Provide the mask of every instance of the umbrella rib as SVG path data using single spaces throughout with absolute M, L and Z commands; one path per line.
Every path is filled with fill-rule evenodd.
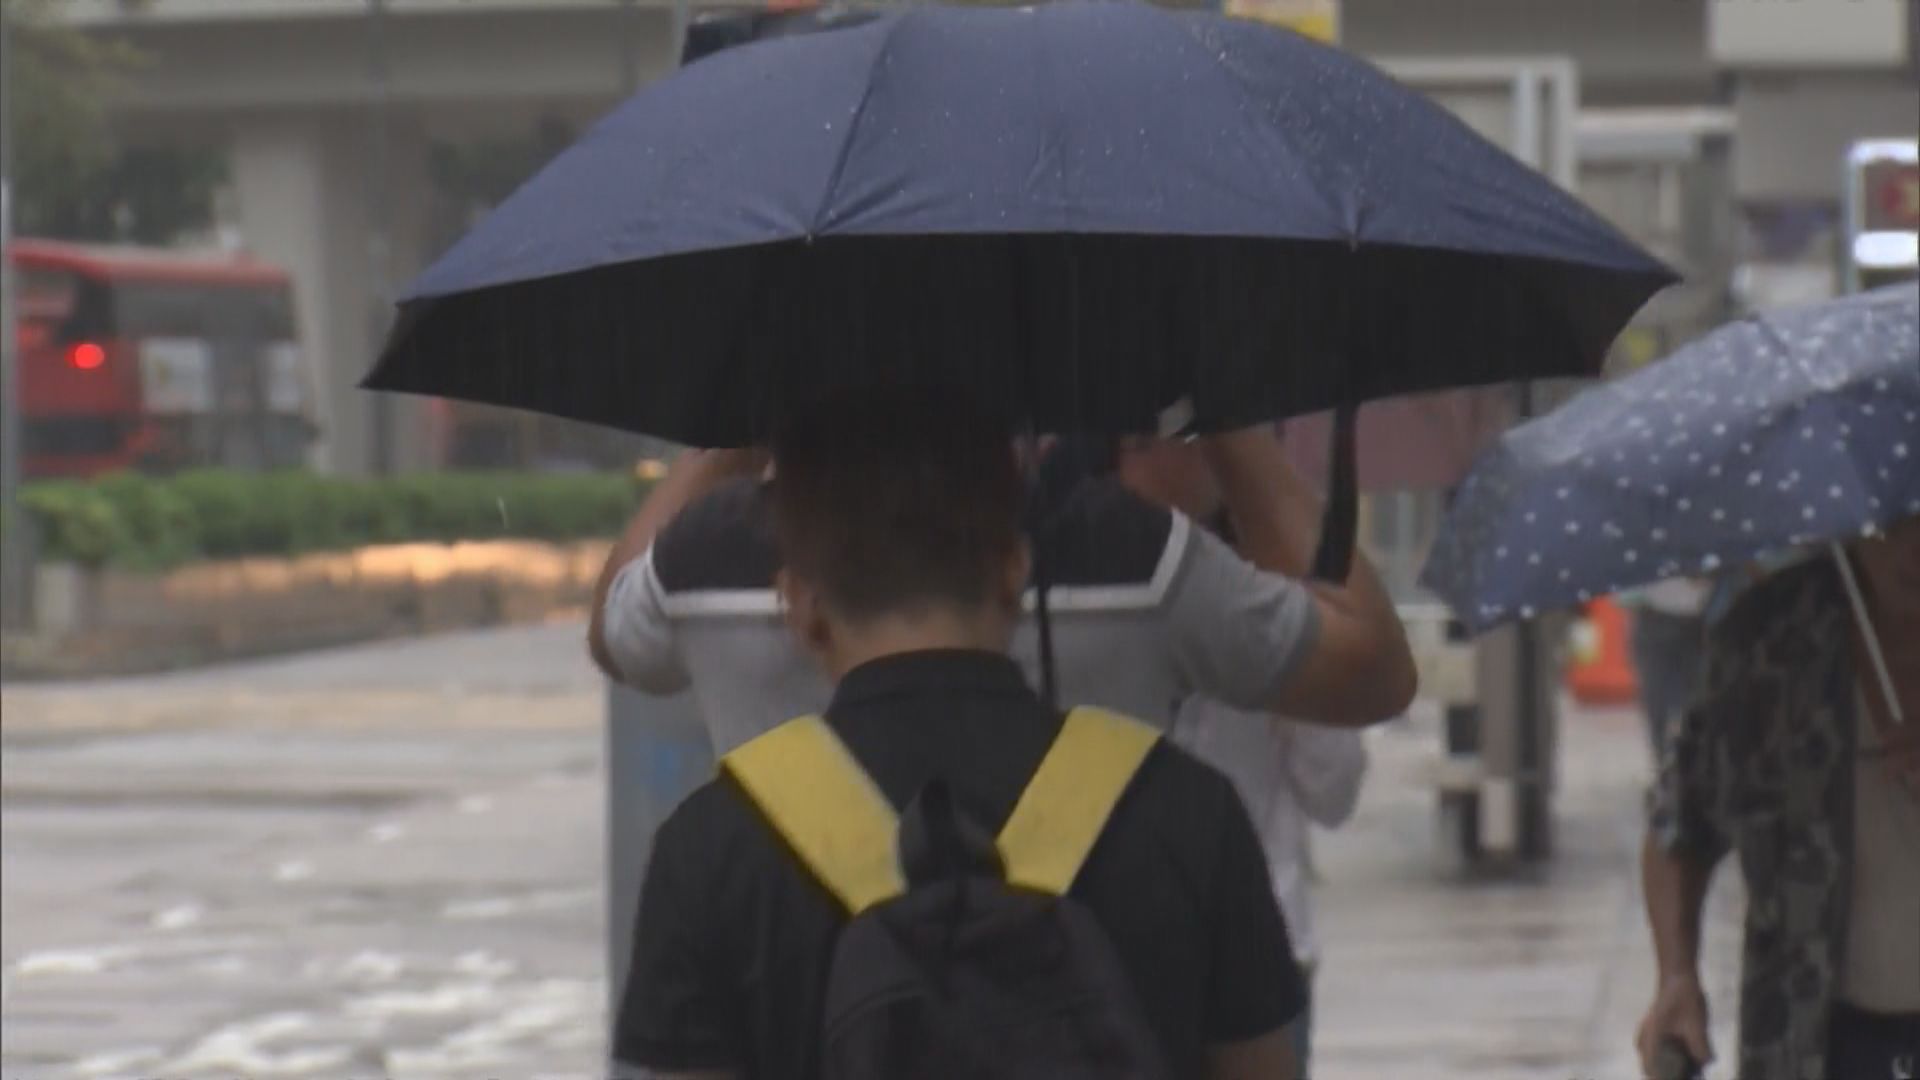
M 894 17 L 887 21 L 880 35 L 880 42 L 864 87 L 847 125 L 847 132 L 837 153 L 819 204 L 807 224 L 808 238 L 820 234 L 826 223 L 824 219 L 832 205 L 861 123 L 867 112 L 882 64 L 891 49 L 894 36 L 901 24 L 914 13 L 909 12 Z

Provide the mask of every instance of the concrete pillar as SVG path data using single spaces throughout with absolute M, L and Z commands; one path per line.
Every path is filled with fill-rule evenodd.
M 377 184 L 367 171 L 369 128 L 361 111 L 339 110 L 323 112 L 293 112 L 245 119 L 235 124 L 230 163 L 243 242 L 249 251 L 288 270 L 294 278 L 300 327 L 317 397 L 317 416 L 322 429 L 313 464 L 328 471 L 361 474 L 374 469 L 373 406 L 371 396 L 355 387 L 370 363 L 391 314 L 373 294 L 373 252 L 368 208 Z M 387 159 L 392 166 L 385 187 L 392 233 L 389 280 L 395 289 L 423 264 L 422 230 L 427 192 L 425 145 L 418 123 L 391 124 Z M 424 403 L 401 398 L 390 405 L 395 469 L 429 467 Z

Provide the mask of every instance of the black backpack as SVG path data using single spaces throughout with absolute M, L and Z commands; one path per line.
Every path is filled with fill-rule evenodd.
M 819 881 L 839 898 L 850 916 L 835 946 L 825 998 L 818 1075 L 829 1080 L 1160 1080 L 1171 1076 L 1109 937 L 1091 912 L 1066 894 L 1118 800 L 1159 736 L 1145 724 L 1095 709 L 1073 711 L 996 839 L 954 807 L 945 783 L 930 783 L 899 816 L 823 720 L 810 716 L 790 722 L 726 755 L 724 765 Z

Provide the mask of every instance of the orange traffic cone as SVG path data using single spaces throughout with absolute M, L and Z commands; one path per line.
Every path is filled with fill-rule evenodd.
M 1627 618 L 1621 607 L 1610 599 L 1604 598 L 1589 603 L 1583 622 L 1574 629 L 1572 663 L 1566 673 L 1566 687 L 1576 700 L 1586 705 L 1609 706 L 1632 704 L 1638 697 L 1637 678 L 1630 659 Z

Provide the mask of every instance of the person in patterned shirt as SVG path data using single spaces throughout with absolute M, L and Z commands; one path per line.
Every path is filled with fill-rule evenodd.
M 1643 853 L 1643 886 L 1660 975 L 1654 1001 L 1638 1032 L 1638 1048 L 1649 1070 L 1662 1039 L 1679 1038 L 1698 1062 L 1710 1060 L 1706 1001 L 1698 970 L 1701 912 L 1712 870 L 1727 853 L 1738 853 L 1748 892 L 1737 1076 L 1745 1080 L 1895 1080 L 1920 1076 L 1920 520 L 1910 517 L 1849 549 L 1906 723 L 1898 723 L 1872 667 L 1837 563 L 1816 559 L 1776 574 L 1743 595 L 1711 630 L 1706 685 L 1672 736 L 1655 790 Z

